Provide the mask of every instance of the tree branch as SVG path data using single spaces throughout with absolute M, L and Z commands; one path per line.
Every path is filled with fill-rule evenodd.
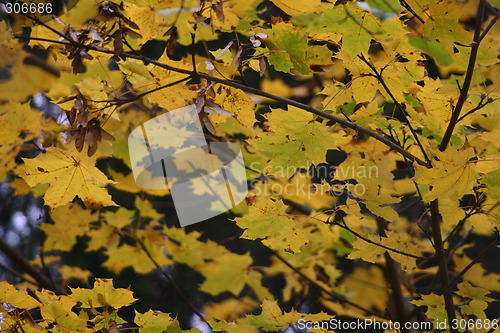
M 63 295 L 67 293 L 58 285 L 53 285 L 49 278 L 43 274 L 26 260 L 25 258 L 16 251 L 0 237 L 0 250 L 6 254 L 20 269 L 29 275 L 41 286 L 46 289 L 54 292 L 59 295 Z
M 402 106 L 397 100 L 385 82 L 382 75 L 382 71 L 379 72 L 363 55 L 358 55 L 358 58 L 362 60 L 373 72 L 373 76 L 377 79 L 396 106 L 403 116 L 406 122 L 406 124 L 410 130 L 422 153 L 427 163 L 427 167 L 432 165 L 430 160 L 426 153 L 424 148 L 420 141 L 407 116 L 406 112 Z
M 402 255 L 421 260 L 428 259 L 428 258 L 411 254 L 395 249 L 389 247 L 371 240 L 365 237 L 364 237 L 349 227 L 347 225 L 345 222 L 343 216 L 342 218 L 343 224 L 335 223 L 333 224 L 338 225 L 338 226 L 347 230 L 357 237 L 368 243 L 378 246 L 392 252 Z
M 138 55 L 126 52 L 122 52 L 117 55 L 122 59 L 129 58 L 134 59 L 153 64 L 161 68 L 195 77 L 201 78 L 235 88 L 282 103 L 293 106 L 333 121 L 343 126 L 372 137 L 388 146 L 413 162 L 423 166 L 430 167 L 429 163 L 422 160 L 407 151 L 396 143 L 380 134 L 367 128 L 344 119 L 330 114 L 294 100 L 275 95 L 234 81 L 220 78 L 203 73 L 193 71 L 174 67 L 146 57 L 142 55 Z M 68 45 L 107 54 L 115 54 L 115 51 L 110 49 L 93 45 L 83 45 L 73 40 L 64 34 L 49 26 L 35 17 L 29 15 L 23 14 L 39 24 L 44 26 L 58 35 L 68 41 Z
M 442 234 L 441 236 L 439 205 L 437 198 L 430 203 L 432 230 L 435 250 L 439 268 L 438 271 L 439 276 L 443 285 L 443 295 L 445 303 L 445 308 L 447 313 L 448 321 L 451 324 L 456 317 L 452 291 L 445 287 L 449 285 L 449 280 L 446 256 L 443 244 Z M 450 333 L 458 333 L 457 329 L 450 326 Z
M 139 244 L 141 248 L 146 254 L 150 260 L 165 278 L 168 282 L 191 310 L 195 314 L 204 322 L 208 324 L 208 322 L 204 315 L 192 304 L 188 297 L 180 288 L 172 277 L 161 269 L 161 267 L 153 257 L 149 251 L 146 247 L 142 240 L 138 239 L 136 236 L 132 238 Z
M 0 268 L 1 268 L 16 276 L 20 279 L 33 285 L 41 289 L 42 287 L 39 283 L 33 280 L 26 277 L 22 274 L 10 267 L 0 263 Z
M 496 236 L 493 242 L 492 242 L 477 256 L 463 269 L 457 274 L 451 282 L 446 286 L 445 290 L 449 290 L 453 289 L 455 285 L 462 276 L 470 269 L 476 264 L 477 264 L 482 257 L 497 245 L 499 238 L 500 240 L 500 235 L 497 228 L 496 232 Z
M 281 261 L 288 267 L 293 270 L 293 271 L 325 293 L 329 296 L 334 300 L 339 302 L 344 303 L 363 311 L 371 315 L 379 317 L 385 319 L 389 319 L 389 317 L 376 313 L 371 310 L 361 306 L 348 300 L 344 297 L 333 292 L 329 291 L 312 279 L 310 278 L 290 263 L 288 261 L 275 251 L 271 253 Z
M 465 78 L 457 103 L 453 111 L 444 136 L 439 146 L 439 151 L 444 151 L 446 148 L 450 140 L 466 100 L 467 100 L 476 61 L 479 47 L 481 40 L 481 29 L 484 15 L 486 0 L 480 0 L 474 33 L 472 46 Z
M 390 256 L 388 252 L 384 252 L 384 257 L 386 264 L 386 278 L 389 285 L 391 289 L 391 294 L 393 302 L 393 306 L 396 314 L 396 318 L 399 323 L 403 323 L 407 322 L 407 316 L 405 308 L 407 304 L 406 304 L 401 286 L 402 285 L 401 272 L 402 274 L 401 266 Z M 377 218 L 377 226 L 379 234 L 384 237 L 387 237 L 386 232 L 386 228 L 387 224 L 382 218 Z M 401 330 L 402 333 L 407 333 L 408 331 L 404 326 Z
M 438 148 L 440 151 L 444 151 L 449 143 L 454 129 L 456 125 L 465 102 L 467 100 L 479 47 L 481 40 L 481 29 L 485 10 L 486 0 L 480 0 L 479 4 L 470 56 L 465 78 L 460 93 L 457 103 L 453 111 L 444 136 Z M 438 274 L 443 285 L 443 296 L 448 319 L 448 323 L 452 323 L 456 318 L 452 289 L 447 288 L 450 284 L 448 273 L 447 260 L 442 238 L 440 224 L 440 216 L 438 199 L 431 201 L 431 216 L 434 245 L 439 266 Z M 455 328 L 451 327 L 449 332 L 454 333 L 459 331 Z

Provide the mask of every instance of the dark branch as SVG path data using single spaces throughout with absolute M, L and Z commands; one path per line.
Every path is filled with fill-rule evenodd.
M 6 254 L 11 260 L 14 263 L 23 271 L 27 274 L 31 276 L 39 285 L 46 289 L 55 292 L 56 294 L 63 295 L 67 293 L 61 288 L 57 285 L 52 284 L 51 280 L 32 265 L 28 261 L 1 238 L 0 239 L 0 250 Z
M 419 139 L 417 134 L 413 128 L 406 114 L 406 112 L 402 106 L 397 100 L 385 82 L 382 75 L 382 71 L 379 72 L 363 55 L 358 55 L 358 58 L 362 60 L 373 72 L 373 76 L 378 80 L 383 87 L 386 92 L 394 103 L 403 116 L 406 122 L 406 124 L 410 130 L 422 153 L 427 163 L 426 163 L 428 167 L 432 165 L 430 160 L 426 153 L 424 148 Z
M 463 269 L 461 270 L 447 286 L 445 289 L 448 290 L 452 290 L 461 277 L 476 264 L 478 263 L 481 258 L 496 246 L 500 238 L 500 235 L 497 228 L 496 230 L 496 235 L 494 241 L 492 242 L 476 257 Z
M 371 315 L 379 317 L 385 319 L 389 319 L 388 317 L 374 312 L 371 310 L 363 307 L 346 299 L 346 298 L 342 296 L 329 291 L 312 279 L 306 275 L 297 268 L 295 267 L 279 254 L 273 250 L 273 255 L 277 257 L 281 261 L 288 267 L 303 278 L 314 285 L 329 296 L 334 300 L 339 302 L 344 303 L 363 311 Z
M 444 151 L 446 148 L 451 138 L 454 129 L 457 123 L 466 100 L 467 100 L 469 91 L 471 84 L 478 52 L 481 39 L 481 29 L 483 21 L 485 8 L 486 0 L 480 0 L 474 33 L 472 46 L 465 78 L 457 103 L 453 111 L 445 133 L 439 147 L 439 151 Z
M 208 324 L 208 322 L 204 316 L 191 302 L 189 298 L 180 288 L 172 277 L 167 273 L 162 270 L 161 267 L 153 257 L 142 241 L 134 236 L 135 241 L 139 244 L 142 250 L 143 250 L 150 260 L 165 278 L 169 284 L 170 284 L 185 303 L 191 310 L 195 314 L 204 322 Z
M 343 216 L 342 219 L 343 224 L 341 224 L 334 222 L 334 224 L 338 226 L 347 230 L 357 237 L 368 243 L 375 245 L 391 252 L 406 256 L 413 258 L 423 260 L 428 258 L 420 256 L 419 256 L 408 253 L 395 249 L 389 247 L 371 240 L 361 235 L 349 227 L 347 225 L 345 222 Z
M 396 143 L 380 134 L 365 127 L 356 124 L 347 120 L 319 110 L 308 105 L 286 98 L 262 91 L 231 80 L 223 79 L 209 75 L 204 73 L 196 72 L 167 65 L 144 56 L 125 52 L 121 52 L 118 56 L 123 59 L 127 58 L 136 59 L 144 62 L 153 64 L 161 68 L 179 73 L 185 74 L 193 77 L 197 77 L 232 87 L 282 103 L 293 106 L 333 121 L 345 127 L 350 128 L 360 133 L 363 133 L 383 143 L 407 158 L 411 161 L 419 164 L 423 166 L 430 167 L 429 163 L 422 160 L 407 151 Z M 27 15 L 30 18 L 41 24 L 68 41 L 70 45 L 84 49 L 114 55 L 116 51 L 109 49 L 93 45 L 83 45 L 74 41 L 67 36 L 34 17 Z
M 443 285 L 445 287 L 449 285 L 449 277 L 446 256 L 443 244 L 444 243 L 442 238 L 440 225 L 441 221 L 440 222 L 439 204 L 437 198 L 430 203 L 431 213 L 432 229 L 435 251 L 438 262 L 439 269 L 438 270 L 438 274 Z M 445 307 L 448 319 L 451 324 L 456 318 L 455 309 L 452 292 L 448 289 L 443 289 L 443 296 L 445 303 Z M 450 333 L 458 333 L 457 328 L 450 327 Z

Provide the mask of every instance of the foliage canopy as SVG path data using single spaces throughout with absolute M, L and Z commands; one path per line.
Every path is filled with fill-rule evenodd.
M 498 318 L 499 270 L 483 261 L 497 249 L 500 223 L 500 63 L 500 1 L 410 0 L 325 1 L 269 0 L 122 0 L 80 0 L 68 11 L 55 18 L 30 13 L 6 15 L 0 25 L 0 179 L 9 184 L 12 197 L 37 197 L 46 208 L 39 228 L 46 235 L 34 259 L 28 261 L 1 238 L 0 249 L 11 259 L 15 278 L 0 283 L 0 303 L 6 303 L 1 328 L 10 332 L 185 332 L 216 331 L 239 332 L 284 331 L 301 320 L 313 322 L 326 321 L 334 316 L 399 322 L 472 320 L 475 324 Z M 134 183 L 126 139 L 132 130 L 154 116 L 195 103 L 208 141 L 231 141 L 241 146 L 250 187 L 248 198 L 224 216 L 189 228 L 178 228 L 174 211 L 164 205 L 169 189 L 142 189 Z M 162 313 L 156 305 L 134 309 L 140 279 L 153 279 L 153 272 L 162 277 L 184 305 L 173 305 L 174 314 Z M 96 265 L 69 263 L 77 251 L 100 258 Z M 118 288 L 110 277 L 118 278 L 133 271 L 137 280 L 128 288 Z M 192 276 L 194 281 L 175 275 L 176 269 Z M 185 289 L 194 283 L 196 290 L 188 295 Z M 12 2 L 0 1 L 4 12 Z M 326 328 L 312 328 L 313 332 L 326 332 Z M 464 330 L 449 326 L 451 333 Z

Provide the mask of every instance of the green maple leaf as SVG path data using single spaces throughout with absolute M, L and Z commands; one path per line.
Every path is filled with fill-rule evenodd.
M 290 106 L 288 111 L 278 110 L 274 110 L 266 116 L 269 131 L 261 137 L 249 140 L 254 147 L 270 158 L 269 165 L 274 171 L 281 173 L 277 176 L 283 176 L 290 177 L 298 168 L 305 168 L 325 162 L 326 153 L 328 149 L 334 148 L 333 137 L 327 126 L 315 120 L 316 116 L 294 107 Z
M 304 29 L 296 27 L 289 23 L 280 22 L 274 25 L 271 30 L 261 30 L 269 36 L 265 40 L 266 45 L 270 51 L 267 57 L 269 64 L 273 66 L 276 70 L 288 73 L 294 68 L 301 74 L 307 74 L 312 73 L 308 65 L 325 65 L 331 63 L 332 52 L 325 46 L 321 46 L 317 45 L 313 46 L 308 46 L 308 32 Z
M 308 242 L 307 235 L 297 224 L 294 220 L 286 216 L 286 212 L 287 206 L 280 200 L 274 201 L 269 198 L 257 197 L 254 203 L 249 207 L 249 211 L 245 216 L 235 219 L 238 226 L 245 230 L 241 238 L 252 239 L 263 239 L 263 243 L 271 249 L 288 250 L 294 252 L 300 251 L 300 247 Z

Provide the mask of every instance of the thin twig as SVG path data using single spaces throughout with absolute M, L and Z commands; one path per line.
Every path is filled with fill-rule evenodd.
M 53 285 L 48 277 L 43 274 L 26 260 L 25 258 L 16 251 L 0 237 L 0 250 L 6 254 L 11 260 L 14 263 L 23 271 L 29 275 L 41 286 L 46 289 L 55 292 L 56 294 L 63 295 L 67 293 L 58 285 Z
M 454 129 L 457 123 L 466 100 L 467 100 L 469 91 L 471 84 L 475 65 L 481 39 L 481 29 L 483 21 L 486 0 L 480 0 L 474 33 L 468 65 L 465 77 L 460 94 L 444 135 L 439 147 L 439 151 L 444 151 L 446 148 L 451 138 Z
M 481 109 L 488 104 L 492 103 L 495 100 L 491 98 L 488 98 L 483 104 L 483 100 L 482 98 L 478 105 L 469 111 L 465 113 L 465 114 L 458 118 L 457 123 L 458 123 L 464 119 L 464 118 L 473 113 Z
M 147 96 L 147 95 L 166 88 L 173 86 L 188 80 L 192 77 L 188 76 L 183 78 L 167 84 L 161 86 L 145 92 L 126 99 L 118 99 L 112 103 L 111 103 L 105 107 L 107 107 L 129 103 L 130 103 L 137 100 L 142 97 Z M 105 103 L 110 101 L 108 100 L 93 100 L 89 99 L 89 101 L 96 103 Z
M 400 4 L 406 9 L 415 17 L 423 24 L 426 22 L 412 9 L 412 7 L 404 0 L 399 0 Z
M 371 240 L 365 237 L 364 237 L 346 225 L 344 218 L 342 217 L 343 224 L 340 224 L 336 222 L 332 223 L 338 226 L 347 230 L 357 237 L 366 242 L 377 246 L 398 254 L 410 257 L 415 259 L 424 260 L 429 258 L 415 255 L 398 250 L 384 245 Z
M 167 273 L 162 270 L 161 267 L 153 257 L 142 241 L 138 238 L 134 238 L 136 242 L 140 245 L 141 249 L 143 250 L 154 265 L 160 272 L 183 300 L 190 309 L 194 313 L 204 322 L 208 324 L 207 320 L 204 316 L 191 302 L 187 296 L 180 288 L 172 277 Z
M 492 27 L 494 26 L 498 19 L 500 15 L 500 10 L 497 10 L 495 17 L 491 20 L 487 27 L 484 29 L 479 38 L 480 43 L 485 37 Z
M 10 273 L 14 275 L 20 279 L 33 285 L 41 289 L 42 287 L 39 283 L 33 280 L 26 277 L 22 274 L 18 272 L 12 268 L 1 263 L 0 264 L 0 268 L 1 268 Z
M 447 288 L 444 289 L 449 290 L 453 289 L 455 285 L 462 276 L 476 264 L 477 264 L 482 257 L 497 245 L 499 238 L 500 240 L 500 235 L 497 228 L 496 232 L 496 236 L 493 242 L 492 242 L 477 256 L 464 268 L 462 269 L 446 287 Z
M 391 140 L 378 133 L 367 128 L 356 124 L 347 120 L 319 110 L 303 103 L 262 91 L 231 80 L 223 79 L 202 73 L 174 67 L 146 57 L 142 55 L 138 55 L 125 52 L 121 52 L 118 56 L 124 59 L 128 58 L 140 60 L 146 63 L 150 63 L 164 69 L 192 76 L 201 78 L 229 86 L 257 95 L 271 99 L 281 103 L 293 106 L 333 121 L 343 126 L 368 135 L 381 142 L 406 157 L 410 160 L 423 166 L 430 167 L 430 164 L 420 159 L 403 148 Z M 71 39 L 67 36 L 34 17 L 27 15 L 31 19 L 44 26 L 68 41 L 73 46 L 102 53 L 110 54 L 114 54 L 114 50 L 92 45 L 83 45 Z
M 411 132 L 422 153 L 424 157 L 427 162 L 427 166 L 431 166 L 432 164 L 429 158 L 426 153 L 424 148 L 416 132 L 410 122 L 408 118 L 405 110 L 402 106 L 397 100 L 385 82 L 382 75 L 382 71 L 379 72 L 364 56 L 363 54 L 357 56 L 373 71 L 373 76 L 377 79 L 396 106 L 401 113 L 405 120 L 407 125 Z
M 385 319 L 389 319 L 388 317 L 374 312 L 371 310 L 352 302 L 348 300 L 344 297 L 340 295 L 334 293 L 326 289 L 315 281 L 306 275 L 297 268 L 290 263 L 284 258 L 279 254 L 273 250 L 273 255 L 275 256 L 287 266 L 303 278 L 314 285 L 333 299 L 342 303 L 345 303 L 365 312 L 368 314 L 379 317 Z

